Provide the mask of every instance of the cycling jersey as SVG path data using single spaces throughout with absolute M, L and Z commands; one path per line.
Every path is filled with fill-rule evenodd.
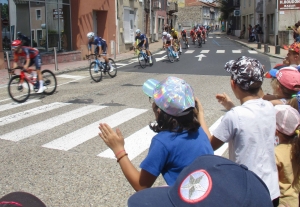
M 178 37 L 178 35 L 177 31 L 175 31 L 171 33 L 172 37 L 175 39 L 179 38 Z
M 190 32 L 190 35 L 194 35 L 195 33 L 194 29 L 193 31 L 192 29 Z
M 102 37 L 96 37 L 95 35 L 94 40 L 93 42 L 89 42 L 88 44 L 88 48 L 90 51 L 91 47 L 92 44 L 98 46 L 105 47 L 106 46 L 106 42 L 105 39 L 100 38 Z
M 196 34 L 201 34 L 202 32 L 201 28 L 200 30 L 199 28 L 196 32 Z
M 170 44 L 171 40 L 173 39 L 171 35 L 169 34 L 168 34 L 164 37 L 163 35 L 162 40 L 164 43 Z
M 27 59 L 32 59 L 36 57 L 39 53 L 38 49 L 24 46 L 21 47 L 22 51 L 21 53 L 15 52 L 14 53 L 14 61 L 17 62 L 20 56 L 21 57 L 25 57 Z
M 148 51 L 149 47 L 148 41 L 145 34 L 140 34 L 140 35 L 135 37 L 135 41 L 139 40 L 140 41 L 138 45 L 138 47 L 142 47 L 144 44 L 146 51 L 147 49 Z M 144 43 L 146 41 L 145 45 Z

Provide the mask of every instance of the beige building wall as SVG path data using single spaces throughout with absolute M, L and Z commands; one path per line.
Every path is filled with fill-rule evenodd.
M 144 25 L 144 12 L 143 3 L 139 1 L 125 0 L 118 0 L 118 8 L 117 17 L 118 21 L 119 41 L 119 52 L 122 53 L 127 51 L 131 49 L 133 44 L 133 42 L 126 41 L 126 39 L 125 35 L 129 35 L 125 33 L 125 27 L 127 26 L 124 22 L 124 9 L 128 9 L 134 12 L 134 20 L 133 27 L 134 37 L 136 29 L 140 29 L 143 34 L 146 31 L 143 31 Z

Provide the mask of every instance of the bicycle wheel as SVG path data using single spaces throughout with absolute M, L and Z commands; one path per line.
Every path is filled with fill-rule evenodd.
M 20 85 L 19 86 L 20 79 L 20 75 L 16 75 L 11 78 L 8 84 L 8 91 L 9 95 L 12 99 L 13 100 L 19 103 L 23 103 L 24 102 L 29 98 L 30 94 L 30 87 L 28 81 L 25 79 L 24 79 L 22 84 Z
M 94 62 L 91 62 L 89 69 L 89 72 L 92 79 L 96 82 L 97 82 L 101 81 L 102 77 L 102 72 L 99 66 L 96 61 L 92 61 Z
M 171 63 L 173 63 L 175 59 L 174 54 L 173 56 L 174 51 L 173 50 L 168 48 L 167 51 L 168 58 Z
M 114 78 L 117 74 L 117 66 L 114 61 L 113 59 L 109 58 L 109 63 L 110 61 L 111 65 L 114 69 L 112 72 L 108 71 L 109 76 L 112 78 Z
M 198 46 L 201 47 L 202 47 L 202 38 L 200 38 L 202 37 L 198 38 Z
M 147 61 L 146 60 L 144 56 L 144 53 L 142 52 L 140 53 L 139 53 L 138 57 L 139 63 L 142 68 L 145 68 L 146 66 Z
M 47 95 L 51 95 L 56 91 L 57 85 L 57 81 L 56 77 L 52 71 L 48 70 L 43 70 L 42 72 L 44 90 L 43 93 Z

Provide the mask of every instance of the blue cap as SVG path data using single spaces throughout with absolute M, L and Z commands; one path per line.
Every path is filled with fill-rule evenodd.
M 243 165 L 239 165 L 223 157 L 212 155 L 204 155 L 197 158 L 193 163 L 182 170 L 173 186 L 149 188 L 138 192 L 131 196 L 128 201 L 128 207 L 144 207 L 148 206 L 163 207 L 213 207 L 217 206 L 244 207 L 256 207 L 260 206 L 269 207 L 273 206 L 268 188 L 258 176 Z
M 271 69 L 269 72 L 270 75 L 274 78 L 276 78 L 276 75 L 279 70 L 277 69 Z

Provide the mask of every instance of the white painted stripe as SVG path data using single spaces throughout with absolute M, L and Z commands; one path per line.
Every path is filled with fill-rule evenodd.
M 209 36 L 208 38 L 214 38 L 210 36 Z
M 249 53 L 253 54 L 257 54 L 258 52 L 254 50 L 248 50 Z
M 232 53 L 241 53 L 241 50 L 232 50 Z
M 43 147 L 67 151 L 95 137 L 99 132 L 99 128 L 98 130 L 99 123 L 106 123 L 112 127 L 112 128 L 117 126 L 143 113 L 147 111 L 148 110 L 143 109 L 127 108 L 117 113 L 96 122 L 84 127 L 64 136 L 54 140 L 48 143 L 43 145 Z
M 199 53 L 209 53 L 210 50 L 203 50 Z
M 146 126 L 123 140 L 125 141 L 125 148 L 129 159 L 132 160 L 147 149 L 149 148 L 152 138 L 157 134 L 148 127 L 150 126 Z M 115 155 L 111 149 L 107 149 L 96 156 L 108 158 L 115 159 Z
M 0 111 L 3 111 L 11 109 L 22 106 L 33 103 L 37 102 L 40 100 L 31 99 L 33 100 L 29 100 L 24 103 L 15 103 L 15 102 L 3 105 L 0 106 Z
M 154 54 L 155 55 L 159 54 L 163 54 L 167 51 L 163 50 L 165 51 L 161 51 Z
M 107 106 L 101 106 L 89 105 L 80 108 L 60 115 L 46 120 L 42 122 L 31 125 L 14 131 L 3 135 L 0 135 L 0 139 L 8 140 L 17 142 L 24 139 L 42 132 L 53 128 L 75 119 L 91 113 L 104 108 Z M 85 136 L 85 132 L 80 135 Z
M 188 50 L 184 53 L 192 53 L 196 50 Z
M 132 63 L 140 61 L 137 59 L 139 58 L 135 58 L 130 60 L 129 59 L 129 63 Z
M 220 37 L 215 37 L 218 38 L 222 38 Z
M 216 53 L 225 53 L 225 50 L 217 50 Z
M 222 156 L 227 149 L 228 147 L 228 143 L 224 143 L 220 148 L 215 151 L 214 152 L 215 156 L 216 155 Z M 220 124 L 223 117 L 222 115 L 209 129 L 210 133 L 213 134 L 213 132 L 219 125 Z
M 53 103 L 35 108 L 25 111 L 17 113 L 0 118 L 0 126 L 1 126 L 14 122 L 18 121 L 22 119 L 26 118 L 39 114 L 53 110 L 67 105 L 69 105 L 72 103 L 63 103 L 55 102 Z
M 125 66 L 129 64 L 121 63 L 114 63 L 118 66 Z
M 56 76 L 60 78 L 75 79 L 82 79 L 86 77 L 84 76 L 82 76 L 72 75 L 63 74 L 61 75 Z

